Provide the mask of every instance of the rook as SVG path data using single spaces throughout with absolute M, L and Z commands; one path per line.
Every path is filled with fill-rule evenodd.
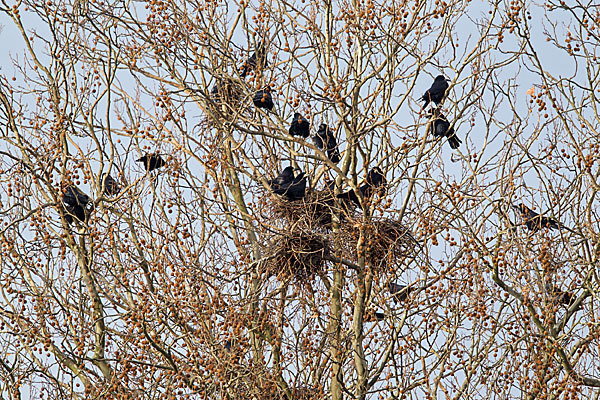
M 435 79 L 431 87 L 426 91 L 422 97 L 422 99 L 424 102 L 423 108 L 427 107 L 430 102 L 435 102 L 436 106 L 440 104 L 444 97 L 445 93 L 449 86 L 448 81 L 443 75 L 438 75 Z
M 160 168 L 166 165 L 166 162 L 162 159 L 158 153 L 152 154 L 147 154 L 136 160 L 136 162 L 140 162 L 143 163 L 147 172 Z

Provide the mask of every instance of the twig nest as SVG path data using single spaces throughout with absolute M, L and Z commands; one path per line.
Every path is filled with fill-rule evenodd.
M 274 218 L 283 220 L 290 225 L 299 226 L 306 230 L 311 230 L 315 229 L 319 230 L 330 229 L 332 222 L 332 215 L 336 210 L 336 202 L 332 193 L 329 189 L 319 190 L 311 190 L 307 189 L 305 197 L 302 200 L 290 201 L 281 196 L 273 195 L 266 200 Z M 342 220 L 346 218 L 349 211 L 342 207 L 340 218 Z
M 328 240 L 318 234 L 301 231 L 291 231 L 276 235 L 272 238 L 266 248 L 267 260 L 263 265 L 261 269 L 264 274 L 268 276 L 276 276 L 280 279 L 294 279 L 299 282 L 304 283 L 312 281 L 316 273 L 324 268 L 324 258 L 330 253 L 330 248 Z

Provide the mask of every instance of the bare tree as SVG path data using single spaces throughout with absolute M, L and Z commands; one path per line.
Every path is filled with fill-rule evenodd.
M 393 1 L 307 2 L 115 1 L 1 3 L 2 23 L 18 34 L 11 61 L 0 78 L 0 298 L 0 393 L 7 398 L 406 399 L 598 398 L 600 393 L 597 258 L 599 253 L 597 199 L 600 145 L 598 103 L 599 79 L 597 58 L 600 9 L 596 4 L 552 2 Z M 272 180 L 289 165 L 308 182 L 303 195 L 275 194 Z M 309 121 L 311 137 L 325 123 L 337 141 L 321 145 L 288 129 L 296 112 Z M 448 91 L 424 109 L 421 99 L 439 74 L 448 80 Z M 370 175 L 377 167 L 386 178 L 379 186 Z

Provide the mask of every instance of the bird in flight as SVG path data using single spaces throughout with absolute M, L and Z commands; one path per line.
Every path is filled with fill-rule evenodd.
M 313 138 L 313 141 L 316 147 L 327 152 L 328 158 L 336 165 L 341 159 L 337 143 L 335 136 L 326 124 L 321 124 L 316 134 Z
M 445 93 L 449 86 L 448 82 L 449 80 L 442 75 L 438 75 L 435 79 L 431 87 L 426 91 L 422 97 L 422 101 L 424 101 L 423 108 L 426 108 L 429 103 L 432 102 L 436 104 L 436 106 L 440 104 L 444 97 Z
M 142 162 L 147 172 L 150 172 L 154 170 L 162 167 L 166 165 L 166 162 L 162 159 L 158 153 L 152 154 L 147 154 L 136 160 L 136 162 Z
M 428 118 L 434 118 L 428 127 L 429 130 L 433 131 L 434 137 L 447 137 L 449 145 L 453 149 L 457 149 L 462 142 L 456 135 L 454 128 L 450 124 L 446 117 L 440 113 L 435 119 L 433 113 L 428 114 Z
M 289 130 L 289 134 L 293 136 L 300 136 L 304 138 L 309 137 L 309 132 L 310 126 L 309 121 L 300 114 L 301 113 L 296 112 L 290 126 Z

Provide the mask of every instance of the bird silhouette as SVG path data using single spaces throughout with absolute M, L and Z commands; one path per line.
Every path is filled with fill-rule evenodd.
M 403 302 L 407 300 L 412 291 L 412 288 L 408 287 L 409 286 L 397 284 L 393 282 L 389 282 L 388 287 L 389 291 L 392 295 L 395 303 L 399 302 Z
M 77 187 L 73 185 L 69 185 L 63 194 L 62 200 L 64 208 L 66 212 L 65 219 L 70 225 L 73 221 L 73 216 L 81 222 L 85 222 L 91 211 L 88 207 L 91 201 L 91 199 Z
M 158 153 L 152 154 L 147 154 L 136 160 L 136 162 L 142 162 L 147 172 L 150 172 L 156 169 L 158 169 L 166 165 L 166 162 L 162 159 Z
M 273 100 L 269 90 L 265 89 L 266 90 L 261 90 L 257 91 L 253 98 L 253 104 L 258 108 L 263 108 L 272 111 L 274 106 Z
M 517 206 L 512 206 L 520 212 L 521 216 L 524 220 L 526 226 L 531 232 L 536 232 L 542 228 L 559 229 L 559 223 L 555 219 L 548 217 L 542 216 L 532 210 L 528 207 L 521 203 Z
M 370 198 L 375 193 L 379 191 L 383 188 L 385 190 L 387 183 L 384 175 L 379 167 L 374 167 L 368 172 L 365 183 L 359 187 L 359 191 L 364 198 Z M 351 202 L 360 207 L 360 201 L 358 196 L 355 191 L 352 189 L 346 192 L 341 193 L 336 197 L 347 204 Z
M 433 131 L 434 137 L 447 137 L 449 145 L 453 149 L 457 149 L 460 145 L 463 142 L 456 136 L 454 128 L 452 127 L 447 119 L 443 114 L 439 113 L 439 115 L 432 120 L 428 128 L 429 130 Z M 429 113 L 428 117 L 433 119 L 433 114 Z
M 294 176 L 292 167 L 288 165 L 282 172 L 282 173 L 272 180 L 268 181 L 270 187 L 273 193 L 283 196 L 292 201 L 298 200 L 304 198 L 307 181 L 304 172 L 302 172 L 296 176 Z
M 546 283 L 546 290 L 548 294 L 551 298 L 554 304 L 567 306 L 568 307 L 575 301 L 576 297 L 575 293 L 571 292 L 563 291 L 556 286 Z M 580 303 L 575 310 L 579 310 L 581 307 L 581 303 Z
M 321 124 L 316 134 L 313 138 L 313 141 L 316 147 L 322 150 L 325 150 L 329 159 L 335 164 L 339 162 L 341 159 L 335 136 L 326 124 Z
M 443 75 L 438 75 L 435 79 L 431 87 L 426 91 L 422 97 L 422 101 L 424 101 L 423 109 L 424 107 L 425 109 L 430 102 L 435 102 L 436 106 L 440 104 L 444 97 L 445 93 L 449 86 L 448 81 Z
M 300 136 L 304 138 L 308 137 L 309 135 L 310 126 L 309 121 L 300 114 L 296 112 L 290 126 L 289 130 L 289 134 L 293 136 Z
M 121 190 L 116 180 L 115 180 L 107 173 L 103 173 L 102 176 L 102 185 L 104 189 L 102 192 L 108 196 L 112 196 L 118 194 Z
M 240 77 L 245 78 L 250 71 L 254 71 L 258 68 L 264 68 L 266 65 L 266 61 L 265 46 L 263 42 L 257 49 L 243 64 L 240 70 Z

